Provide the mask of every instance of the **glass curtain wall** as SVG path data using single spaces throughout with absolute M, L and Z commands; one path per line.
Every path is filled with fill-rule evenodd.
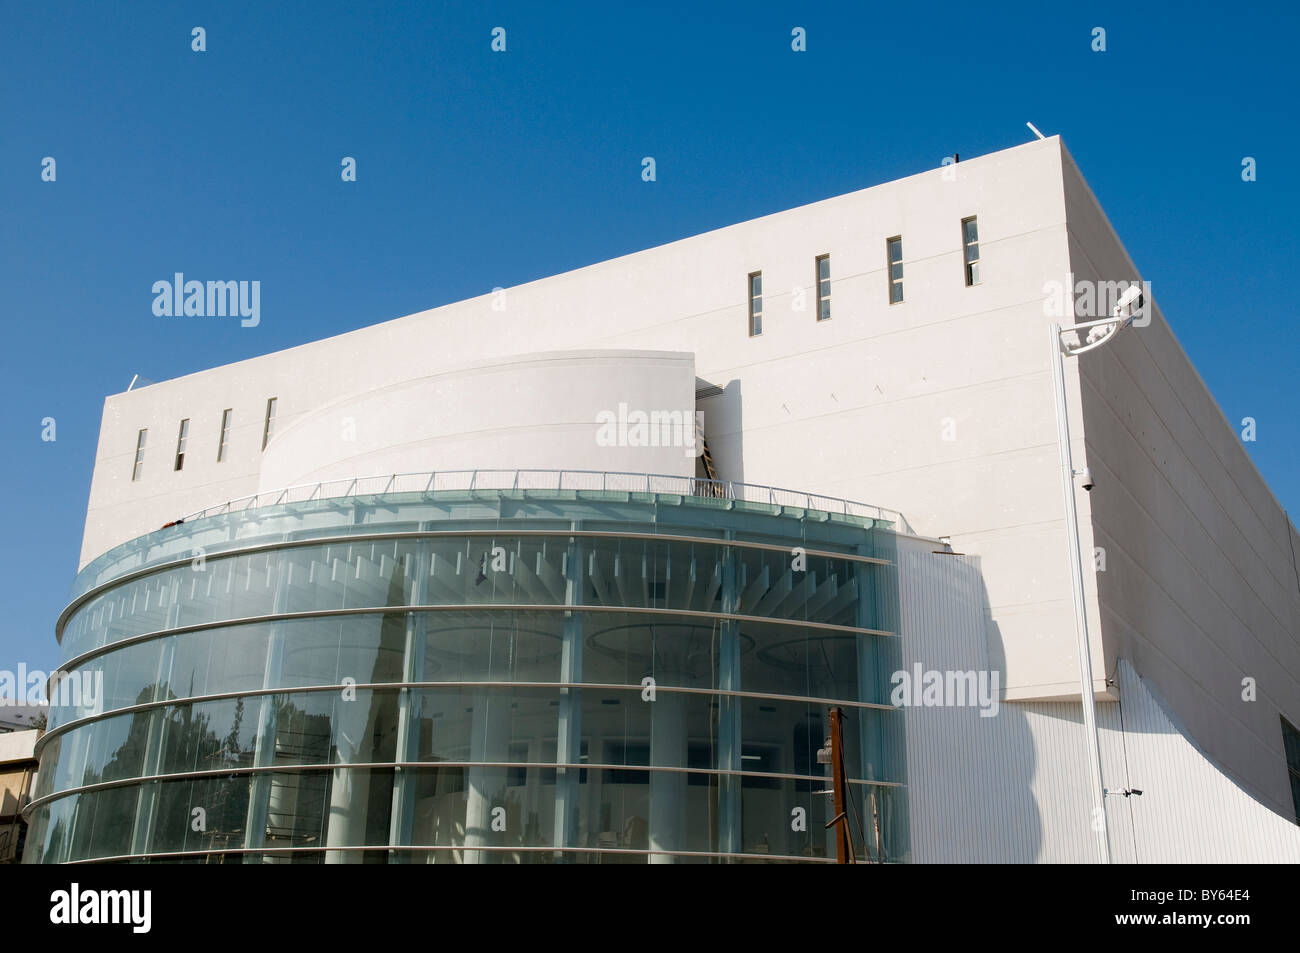
M 844 710 L 851 830 L 859 861 L 908 860 L 902 714 L 889 705 L 890 674 L 899 667 L 892 526 L 870 520 L 778 506 L 640 494 L 569 494 L 554 499 L 496 493 L 446 500 L 429 493 L 332 505 L 334 526 L 312 506 L 213 519 L 260 522 L 265 534 L 223 527 L 236 545 L 196 557 L 143 560 L 116 580 L 100 566 L 60 623 L 66 674 L 51 684 L 50 730 L 43 740 L 26 857 L 47 863 L 93 859 L 254 863 L 548 863 L 823 862 L 834 858 L 828 766 L 820 762 L 832 704 Z M 214 534 L 206 519 L 189 530 L 204 539 Z

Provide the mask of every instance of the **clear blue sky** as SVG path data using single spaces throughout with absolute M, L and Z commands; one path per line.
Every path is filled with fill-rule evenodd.
M 730 4 L 632 5 L 311 3 L 5 3 L 0 37 L 0 317 L 4 327 L 0 485 L 7 507 L 0 561 L 7 604 L 0 622 L 0 668 L 54 666 L 53 627 L 75 572 L 104 395 L 124 390 L 135 372 L 158 380 L 265 353 L 936 167 L 945 154 L 979 155 L 1027 141 L 1026 119 L 1064 139 L 1228 419 L 1257 418 L 1259 440 L 1246 448 L 1294 520 L 1300 512 L 1300 350 L 1294 293 L 1299 261 L 1295 41 L 1300 25 L 1294 4 L 1163 4 L 1145 13 L 1127 3 L 1047 4 Z M 235 320 L 169 320 L 152 316 L 152 282 L 176 272 L 262 281 L 262 325 L 246 330 Z M 358 158 L 358 182 L 340 182 L 340 157 Z M 658 182 L 641 182 L 640 159 L 657 158 Z M 790 51 L 792 27 L 806 27 L 808 52 Z M 1258 159 L 1258 182 L 1241 181 L 1242 157 Z M 507 53 L 489 50 L 494 26 L 507 28 Z M 42 157 L 57 159 L 57 182 L 41 182 Z M 191 51 L 191 27 L 206 28 L 207 52 Z M 41 441 L 41 418 L 57 419 L 57 441 Z M 1091 51 L 1093 27 L 1107 29 L 1107 52 Z

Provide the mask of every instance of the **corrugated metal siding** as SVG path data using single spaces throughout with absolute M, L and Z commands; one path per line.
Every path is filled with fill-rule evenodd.
M 1166 706 L 1125 660 L 1121 660 L 1118 675 L 1122 700 L 1124 729 L 1122 741 L 1127 753 L 1128 786 L 1143 790 L 1143 796 L 1124 799 L 1132 814 L 1136 835 L 1134 848 L 1138 863 L 1194 862 L 1300 863 L 1300 827 L 1270 810 L 1241 789 L 1198 749 L 1172 718 Z M 1109 737 L 1103 735 L 1104 745 L 1118 746 L 1121 740 L 1117 724 Z
M 1091 829 L 1086 756 L 1080 706 L 1066 702 L 1002 703 L 993 717 L 981 717 L 978 707 L 909 707 L 905 714 L 912 848 L 914 862 L 1095 862 L 1095 832 Z M 1098 705 L 1104 779 L 1109 789 L 1142 789 L 1143 796 L 1106 798 L 1112 857 L 1115 862 L 1300 862 L 1300 828 L 1255 801 L 1210 763 L 1171 721 L 1163 706 L 1127 663 L 1121 662 L 1118 676 L 1122 702 Z M 900 538 L 898 552 L 901 626 L 905 670 L 919 662 L 925 670 L 987 671 L 992 668 L 987 636 L 985 599 L 978 558 L 935 555 L 931 544 Z

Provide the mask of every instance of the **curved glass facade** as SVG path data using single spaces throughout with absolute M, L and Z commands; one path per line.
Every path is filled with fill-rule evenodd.
M 83 569 L 59 626 L 66 677 L 51 689 L 50 730 L 42 739 L 26 857 L 32 861 L 463 863 L 827 861 L 834 858 L 828 766 L 818 762 L 833 704 L 843 708 L 851 825 L 860 860 L 908 859 L 902 713 L 889 704 L 889 675 L 899 667 L 892 526 L 867 519 L 778 506 L 657 493 L 495 491 L 409 494 L 266 507 L 175 526 L 120 547 Z

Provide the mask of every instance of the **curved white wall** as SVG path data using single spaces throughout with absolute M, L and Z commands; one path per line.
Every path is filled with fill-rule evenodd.
M 620 402 L 631 411 L 678 412 L 686 425 L 693 423 L 695 383 L 694 356 L 689 353 L 627 350 L 534 353 L 473 364 L 357 394 L 297 416 L 272 438 L 262 457 L 259 491 L 324 480 L 393 473 L 492 468 L 580 469 L 694 476 L 695 464 L 691 431 L 683 428 L 684 446 L 606 446 L 598 442 L 600 413 L 618 414 Z

